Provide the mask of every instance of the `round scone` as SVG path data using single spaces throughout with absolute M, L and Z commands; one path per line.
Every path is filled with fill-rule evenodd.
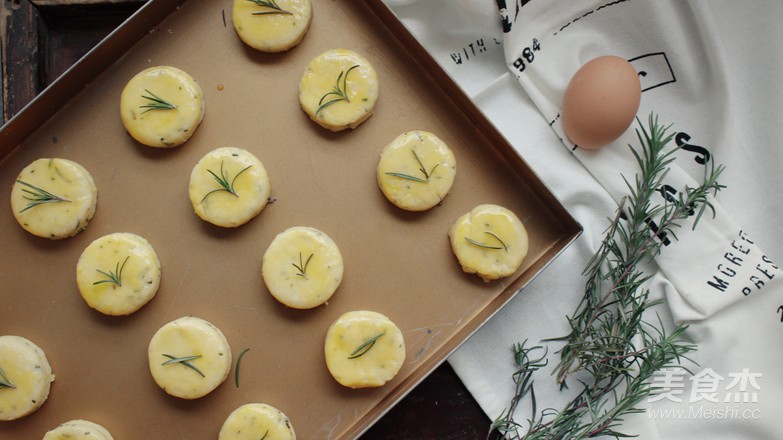
M 156 294 L 160 283 L 161 275 L 160 263 L 151 244 L 144 238 L 132 233 L 113 233 L 94 240 L 83 252 L 78 260 L 76 272 L 77 284 L 82 297 L 90 307 L 104 314 L 116 316 L 131 314 L 149 302 Z
M 36 160 L 23 169 L 12 186 L 11 205 L 14 216 L 20 225 L 33 235 L 51 239 L 60 239 L 73 236 L 85 229 L 95 213 L 97 202 L 97 190 L 92 176 L 83 166 L 70 160 L 58 158 L 44 158 Z
M 311 119 L 323 127 L 333 131 L 355 128 L 372 115 L 379 95 L 379 80 L 375 70 L 368 60 L 353 51 L 344 49 L 333 49 L 319 55 L 310 61 L 300 82 L 299 91 L 300 105 Z
M 18 336 L 5 335 L 0 337 L 0 420 L 8 421 L 18 419 L 31 413 L 41 407 L 48 397 L 51 385 L 55 377 L 43 350 L 38 346 L 25 338 Z
M 279 302 L 296 309 L 307 309 L 316 307 L 326 302 L 334 293 L 342 281 L 344 269 L 343 258 L 335 242 L 325 233 L 314 228 L 298 226 L 290 228 L 278 234 L 269 245 L 262 259 L 262 276 L 269 291 Z
M 390 319 L 381 313 L 370 311 L 352 311 L 344 314 L 331 324 L 326 334 L 324 351 L 327 368 L 336 381 L 342 385 L 351 388 L 379 387 L 390 381 L 399 371 L 405 360 L 405 347 L 402 332 Z
M 219 440 L 253 440 L 264 439 L 287 440 L 295 440 L 296 436 L 289 419 L 282 411 L 270 405 L 262 403 L 249 403 L 241 406 L 234 410 L 226 419 L 219 433 Z
M 424 131 L 412 131 L 401 134 L 383 149 L 377 168 L 377 181 L 382 192 L 389 201 L 400 208 L 411 211 L 425 211 L 440 203 L 452 187 L 456 173 L 456 162 L 453 152 L 442 140 L 432 133 Z
M 113 440 L 111 433 L 104 427 L 96 423 L 87 420 L 75 419 L 64 423 L 49 431 L 44 435 L 43 440 Z
M 462 267 L 463 271 L 467 273 L 476 273 L 486 282 L 511 275 L 519 268 L 528 251 L 528 237 L 525 227 L 518 217 L 511 211 L 501 206 L 492 204 L 484 204 L 476 207 L 456 220 L 449 231 L 449 235 L 452 249 Z
M 141 71 L 128 82 L 121 94 L 120 111 L 123 124 L 130 135 L 137 141 L 147 146 L 166 148 L 179 146 L 186 142 L 193 134 L 202 121 L 205 113 L 205 103 L 201 88 L 191 76 L 183 70 L 169 66 L 156 66 Z
M 216 326 L 201 318 L 185 316 L 168 323 L 156 332 L 149 343 L 148 352 L 149 367 L 154 380 L 167 394 L 184 399 L 195 399 L 207 395 L 226 380 L 232 361 L 231 349 L 224 335 Z
M 267 204 L 271 190 L 269 176 L 261 161 L 247 150 L 234 147 L 223 147 L 212 151 L 201 158 L 192 170 L 189 186 L 189 195 L 194 211 L 202 219 L 220 227 L 236 227 L 244 224 L 259 214 Z
M 312 6 L 310 0 L 234 0 L 232 16 L 234 27 L 241 40 L 250 47 L 265 52 L 281 52 L 292 48 L 300 42 L 308 30 L 312 17 Z

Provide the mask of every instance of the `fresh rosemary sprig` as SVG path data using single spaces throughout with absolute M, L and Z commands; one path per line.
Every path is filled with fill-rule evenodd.
M 117 263 L 114 271 L 109 271 L 108 273 L 97 268 L 96 271 L 107 278 L 107 279 L 100 280 L 93 283 L 93 285 L 96 285 L 104 283 L 111 283 L 115 284 L 119 287 L 122 287 L 122 273 L 123 269 L 129 258 L 129 256 L 127 256 L 120 266 L 119 260 Z
M 156 95 L 146 88 L 145 91 L 149 95 L 142 95 L 142 98 L 148 100 L 149 102 L 139 107 L 145 109 L 141 114 L 154 110 L 170 110 L 178 108 L 174 105 Z
M 674 201 L 667 200 L 661 205 L 654 204 L 653 197 L 661 186 L 677 149 L 665 150 L 674 135 L 666 135 L 670 126 L 661 126 L 651 113 L 646 130 L 641 124 L 636 133 L 641 144 L 641 152 L 631 149 L 640 169 L 633 184 L 626 179 L 629 194 L 621 203 L 600 247 L 583 273 L 587 278 L 584 295 L 572 317 L 567 318 L 572 331 L 567 336 L 549 340 L 566 343 L 559 351 L 560 359 L 554 373 L 559 384 L 564 387 L 571 374 L 580 371 L 581 391 L 559 411 L 553 408 L 537 411 L 532 375 L 546 364 L 545 355 L 535 358 L 531 353 L 543 347 L 527 347 L 523 344 L 513 346 L 518 370 L 513 377 L 516 388 L 510 407 L 493 422 L 488 438 L 494 433 L 510 439 L 579 439 L 601 436 L 627 437 L 618 429 L 624 415 L 642 411 L 636 407 L 654 390 L 650 384 L 654 374 L 662 369 L 682 364 L 697 347 L 681 340 L 687 326 L 679 325 L 668 335 L 661 320 L 654 324 L 643 321 L 644 312 L 661 302 L 650 300 L 650 291 L 641 286 L 649 277 L 642 271 L 641 264 L 652 259 L 660 252 L 664 237 L 676 237 L 675 231 L 687 217 L 694 214 L 693 229 L 707 209 L 716 214 L 709 198 L 725 187 L 717 182 L 724 168 L 711 162 L 705 168 L 704 178 L 697 188 L 686 187 Z M 528 395 L 532 403 L 532 413 L 525 423 L 516 422 L 513 417 L 519 401 Z M 654 219 L 659 228 L 653 232 L 649 227 L 649 222 Z
M 235 385 L 238 389 L 239 385 L 239 380 L 240 364 L 244 356 L 250 349 L 248 348 L 244 348 L 240 353 L 238 356 L 236 363 L 235 370 Z
M 16 178 L 16 182 L 25 187 L 21 190 L 26 194 L 24 198 L 30 201 L 25 208 L 18 212 L 22 213 L 36 206 L 47 203 L 62 202 L 70 202 L 70 200 L 57 196 L 43 189 Z
M 367 353 L 375 344 L 379 338 L 385 335 L 385 332 L 383 332 L 369 339 L 363 343 L 358 347 L 349 355 L 348 359 L 355 359 L 360 357 Z
M 317 116 L 324 108 L 341 101 L 351 102 L 350 101 L 348 94 L 347 84 L 348 74 L 354 69 L 359 67 L 359 65 L 353 65 L 346 71 L 341 71 L 337 78 L 335 85 L 331 91 L 323 95 L 319 101 L 315 114 Z M 334 98 L 326 102 L 323 101 L 331 96 L 335 96 Z
M 9 380 L 5 374 L 5 373 L 1 367 L 0 370 L 0 389 L 5 388 L 16 388 L 16 386 Z
M 220 187 L 209 192 L 202 198 L 201 202 L 214 193 L 222 191 L 225 191 L 237 197 L 239 197 L 234 188 L 234 184 L 238 177 L 247 170 L 253 166 L 249 165 L 238 172 L 230 182 L 227 172 L 224 169 L 224 161 L 221 161 L 220 172 L 220 176 L 208 169 L 207 171 L 210 173 L 220 186 Z
M 500 246 L 486 244 L 481 242 L 479 242 L 466 236 L 465 239 L 468 242 L 476 246 L 489 249 L 498 250 L 503 249 L 506 251 L 508 251 L 507 245 L 503 241 L 498 235 L 490 231 L 483 231 L 487 234 L 495 238 L 500 244 Z
M 190 361 L 201 358 L 201 355 L 196 355 L 181 357 L 177 357 L 167 354 L 163 354 L 163 356 L 169 358 L 169 360 L 160 365 L 169 365 L 178 363 L 192 369 L 196 372 L 203 377 L 205 377 L 202 371 L 192 364 Z
M 384 174 L 396 177 L 414 181 L 423 183 L 427 183 L 435 170 L 440 164 L 440 163 L 435 164 L 432 169 L 428 171 L 418 155 L 415 150 L 411 149 L 416 161 L 419 165 L 419 169 L 425 177 L 423 178 L 419 177 L 410 175 L 405 173 L 393 172 L 387 172 Z
M 299 265 L 292 263 L 292 264 L 299 272 L 295 274 L 308 280 L 307 268 L 314 254 L 312 252 L 304 263 L 302 259 L 302 254 L 300 251 L 299 256 Z
M 275 0 L 247 0 L 259 6 L 269 8 L 274 10 L 270 11 L 263 11 L 253 12 L 252 15 L 266 15 L 279 14 L 292 15 L 291 12 L 283 9 L 278 5 Z

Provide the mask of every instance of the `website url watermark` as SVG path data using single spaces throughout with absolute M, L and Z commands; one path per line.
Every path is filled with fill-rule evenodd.
M 663 409 L 657 409 L 651 408 L 647 410 L 648 417 L 652 419 L 675 420 L 757 420 L 761 418 L 761 409 L 742 408 L 738 406 L 714 407 L 706 407 L 701 406 L 690 406 L 687 408 Z

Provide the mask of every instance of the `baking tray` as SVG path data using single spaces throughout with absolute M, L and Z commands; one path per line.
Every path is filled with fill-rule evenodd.
M 381 1 L 315 1 L 312 26 L 300 45 L 282 54 L 263 54 L 244 46 L 231 24 L 231 1 L 150 1 L 5 125 L 0 133 L 0 187 L 6 188 L 5 214 L 0 216 L 0 333 L 24 336 L 44 348 L 57 377 L 48 401 L 35 413 L 17 421 L 0 423 L 0 438 L 41 438 L 45 431 L 71 418 L 86 418 L 105 425 L 118 438 L 215 438 L 227 414 L 244 403 L 265 401 L 288 414 L 300 439 L 356 439 L 438 365 L 562 251 L 582 230 L 508 143 Z M 156 386 L 148 371 L 146 352 L 151 335 L 162 325 L 184 315 L 199 316 L 219 326 L 236 354 L 247 347 L 237 388 L 232 373 L 223 385 L 205 398 L 187 402 L 167 395 Z M 71 238 L 54 242 L 27 234 L 14 220 L 7 198 L 21 168 L 39 157 L 62 157 L 81 163 L 93 174 L 99 193 L 97 211 L 87 230 Z M 157 296 L 141 310 L 127 317 L 107 317 L 88 308 L 78 293 L 74 271 L 79 255 L 91 241 L 110 232 L 136 232 L 151 241 L 162 263 L 162 281 Z M 204 90 L 207 111 L 203 123 L 184 147 L 164 150 L 140 146 L 125 133 L 119 115 L 119 96 L 124 85 L 138 70 L 157 65 L 173 65 L 191 73 Z M 343 283 L 327 305 L 311 310 L 293 310 L 280 305 L 268 293 L 259 274 L 262 255 L 273 236 L 295 224 L 315 227 L 328 233 L 342 250 L 346 269 Z M 263 161 L 272 181 L 272 201 L 258 217 L 236 229 L 217 228 L 200 220 L 193 212 L 186 192 L 191 168 L 204 153 L 221 146 L 238 146 L 250 150 Z M 298 83 L 308 61 L 323 51 L 337 47 L 355 50 L 369 59 L 379 73 L 381 92 L 374 116 L 356 129 L 332 134 L 310 121 L 298 106 Z M 360 309 L 380 311 L 396 322 L 405 335 L 407 360 L 395 379 L 381 388 L 353 390 L 339 386 L 323 364 L 323 339 L 328 325 L 345 311 Z M 411 130 L 433 131 L 454 149 L 458 165 L 456 183 L 442 204 L 424 213 L 405 212 L 388 203 L 376 186 L 375 170 L 381 148 L 399 134 Z M 446 232 L 456 218 L 482 202 L 506 205 L 522 218 L 530 234 L 530 253 L 519 271 L 509 278 L 488 283 L 462 272 L 450 248 Z

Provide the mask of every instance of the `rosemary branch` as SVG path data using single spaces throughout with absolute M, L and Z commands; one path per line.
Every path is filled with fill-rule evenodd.
M 162 355 L 170 359 L 167 361 L 162 363 L 161 365 L 169 365 L 178 363 L 192 369 L 204 378 L 205 376 L 201 370 L 200 370 L 189 361 L 193 360 L 198 359 L 202 357 L 201 355 L 194 355 L 182 357 L 177 357 L 167 354 Z
M 43 189 L 16 178 L 16 182 L 25 187 L 21 190 L 26 194 L 24 198 L 30 201 L 26 207 L 18 213 L 22 213 L 36 206 L 47 203 L 62 202 L 70 202 L 70 200 L 55 195 Z
M 324 108 L 341 101 L 351 102 L 350 101 L 348 94 L 347 84 L 348 74 L 354 69 L 359 67 L 359 65 L 353 65 L 346 71 L 341 71 L 332 90 L 323 95 L 319 101 L 315 114 L 317 116 Z M 329 96 L 336 96 L 329 101 L 324 102 Z
M 104 283 L 111 283 L 115 284 L 119 287 L 122 287 L 122 273 L 123 269 L 129 258 L 129 256 L 127 256 L 120 266 L 119 260 L 117 263 L 114 271 L 109 271 L 108 273 L 99 269 L 96 269 L 97 272 L 106 277 L 106 279 L 100 280 L 93 283 L 93 285 L 96 285 Z
M 283 9 L 277 4 L 275 0 L 247 0 L 259 6 L 269 8 L 273 10 L 269 11 L 263 11 L 253 12 L 252 15 L 271 15 L 276 14 L 293 15 L 291 12 Z
M 154 110 L 169 110 L 176 109 L 177 107 L 164 99 L 159 97 L 149 90 L 145 88 L 145 92 L 149 95 L 142 95 L 142 98 L 148 100 L 148 103 L 138 107 L 145 109 L 141 114 Z
M 233 179 L 229 182 L 229 177 L 227 173 L 224 169 L 224 161 L 221 161 L 220 172 L 220 177 L 214 172 L 208 169 L 207 171 L 210 173 L 220 186 L 221 187 L 208 192 L 202 199 L 201 202 L 214 193 L 222 191 L 225 191 L 237 197 L 239 197 L 234 188 L 234 184 L 238 177 L 247 170 L 253 166 L 249 165 L 236 174 Z
M 16 388 L 16 386 L 9 380 L 5 374 L 5 373 L 1 367 L 0 370 L 0 389 L 5 388 Z
M 385 332 L 383 332 L 369 339 L 363 343 L 358 347 L 349 355 L 348 359 L 355 359 L 362 356 L 368 352 L 375 344 L 379 338 L 385 335 Z
M 687 326 L 680 325 L 667 335 L 660 317 L 655 325 L 642 319 L 645 311 L 661 302 L 650 300 L 650 291 L 641 286 L 648 279 L 640 265 L 659 254 L 665 237 L 676 237 L 675 231 L 687 217 L 694 215 L 693 229 L 706 210 L 715 211 L 709 198 L 725 187 L 717 182 L 724 167 L 710 162 L 698 187 L 686 187 L 678 197 L 660 204 L 654 204 L 653 196 L 659 190 L 674 158 L 676 148 L 666 151 L 666 146 L 674 136 L 666 134 L 670 126 L 660 126 L 657 117 L 651 114 L 646 129 L 641 123 L 637 133 L 641 146 L 641 153 L 629 145 L 640 169 L 633 183 L 625 179 L 629 194 L 620 204 L 617 214 L 606 231 L 603 242 L 583 273 L 586 278 L 585 293 L 572 316 L 567 318 L 572 331 L 567 335 L 550 341 L 566 342 L 559 351 L 560 359 L 554 373 L 561 387 L 566 387 L 566 379 L 578 371 L 585 373 L 587 378 L 579 381 L 582 387 L 578 394 L 561 409 L 549 408 L 537 411 L 532 375 L 545 365 L 546 353 L 538 358 L 531 354 L 543 347 L 526 347 L 524 343 L 513 346 L 518 370 L 513 376 L 516 390 L 510 406 L 492 423 L 488 438 L 494 434 L 513 439 L 578 439 L 600 436 L 626 437 L 618 429 L 624 415 L 642 411 L 636 406 L 652 392 L 651 380 L 656 371 L 681 364 L 696 347 L 682 340 Z M 528 395 L 532 403 L 531 415 L 524 424 L 515 421 L 513 416 L 519 401 Z M 659 229 L 652 231 L 648 225 L 654 218 Z

